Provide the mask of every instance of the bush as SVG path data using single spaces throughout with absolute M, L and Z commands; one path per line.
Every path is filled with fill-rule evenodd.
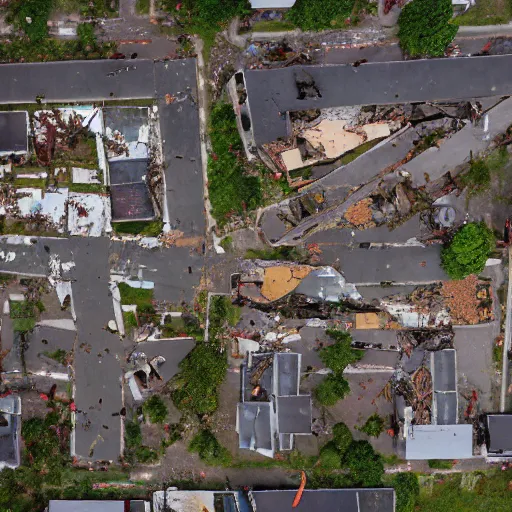
M 238 132 L 235 113 L 231 104 L 220 102 L 213 107 L 210 118 L 209 129 L 212 151 L 208 158 L 208 186 L 213 216 L 222 227 L 233 214 L 241 215 L 250 210 L 254 210 L 261 204 L 262 198 L 261 184 L 259 176 L 252 174 L 248 174 L 247 170 L 253 172 L 245 158 L 243 145 Z
M 330 441 L 321 448 L 319 456 L 319 461 L 321 466 L 325 469 L 332 470 L 341 468 L 341 458 L 340 453 L 334 441 Z
M 484 160 L 473 160 L 470 165 L 469 171 L 462 176 L 462 184 L 466 187 L 468 187 L 468 196 L 472 196 L 484 191 L 489 187 L 491 180 L 491 174 L 489 168 Z
M 430 459 L 429 461 L 428 459 L 428 464 L 429 468 L 434 469 L 442 469 L 447 470 L 452 468 L 453 466 L 453 461 L 449 460 L 439 459 Z
M 138 461 L 143 464 L 147 464 L 152 463 L 157 461 L 159 456 L 157 452 L 153 449 L 146 446 L 140 446 L 135 450 L 135 455 Z
M 94 26 L 90 23 L 80 23 L 77 28 L 77 34 L 81 43 L 84 48 L 88 46 L 90 47 L 94 47 L 96 43 L 96 38 L 94 32 Z
M 146 416 L 148 416 L 151 423 L 155 424 L 164 422 L 167 416 L 168 412 L 167 408 L 162 398 L 158 395 L 152 395 L 143 405 L 143 411 Z
M 227 21 L 238 15 L 242 15 L 249 9 L 246 0 L 183 0 L 181 10 L 185 12 L 189 11 L 191 15 L 208 24 L 216 24 Z M 168 10 L 175 12 L 176 3 L 172 0 L 164 0 L 164 4 Z
M 382 417 L 375 413 L 369 417 L 363 426 L 359 428 L 360 431 L 365 433 L 371 437 L 379 437 L 384 430 L 384 421 Z
M 142 435 L 140 426 L 136 421 L 130 421 L 125 423 L 125 444 L 127 449 L 135 449 L 142 445 Z
M 441 255 L 442 265 L 447 274 L 453 279 L 462 279 L 472 274 L 479 275 L 485 267 L 485 263 L 495 245 L 495 240 L 492 231 L 487 228 L 484 223 L 469 223 L 462 227 L 455 235 L 451 243 L 443 248 Z
M 350 430 L 345 423 L 340 422 L 334 425 L 333 430 L 333 441 L 341 457 L 345 455 L 353 440 L 352 434 Z
M 372 445 L 366 441 L 354 441 L 349 448 L 345 457 L 345 462 L 350 472 L 350 475 L 356 485 L 360 485 L 364 487 L 376 487 L 381 485 L 384 472 L 384 468 L 382 460 L 378 454 L 374 452 Z
M 347 366 L 359 360 L 364 355 L 364 351 L 357 351 L 351 348 L 352 337 L 348 331 L 342 331 L 334 329 L 327 329 L 326 333 L 335 341 L 334 344 L 322 348 L 319 353 L 319 357 L 326 366 L 332 370 L 335 375 L 342 375 Z
M 288 13 L 286 18 L 303 30 L 308 31 L 315 31 L 346 26 L 346 21 L 350 16 L 353 11 L 355 0 L 297 0 Z
M 453 14 L 452 0 L 414 0 L 404 6 L 398 20 L 399 26 L 398 35 L 402 49 L 411 56 L 443 56 L 446 48 L 456 35 L 458 28 L 451 21 Z
M 314 393 L 316 398 L 320 404 L 327 407 L 334 406 L 339 400 L 344 398 L 346 395 L 350 393 L 350 387 L 348 382 L 342 377 L 329 374 L 315 389 Z
M 216 466 L 230 465 L 231 457 L 227 449 L 222 446 L 211 431 L 207 430 L 200 430 L 193 438 L 190 443 L 188 448 L 190 452 L 197 453 L 202 461 L 209 465 Z
M 46 38 L 48 34 L 47 28 L 47 24 L 53 5 L 53 0 L 18 0 L 11 8 L 11 14 L 8 19 L 13 22 L 16 28 L 23 30 L 32 43 L 38 42 Z
M 398 473 L 394 478 L 392 484 L 396 493 L 396 512 L 414 512 L 416 501 L 420 491 L 419 483 L 417 475 L 414 473 Z
M 195 348 L 180 364 L 181 371 L 176 378 L 175 382 L 176 388 L 172 396 L 174 403 L 180 410 L 187 411 L 200 415 L 211 413 L 215 411 L 218 405 L 218 391 L 224 379 L 228 367 L 226 353 L 221 353 L 214 343 L 199 343 Z

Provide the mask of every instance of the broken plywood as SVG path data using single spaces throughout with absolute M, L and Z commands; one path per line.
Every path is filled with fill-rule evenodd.
M 304 131 L 302 135 L 315 149 L 322 150 L 325 154 L 326 158 L 336 158 L 353 149 L 364 143 L 364 137 L 356 133 L 345 130 L 346 121 L 338 120 L 323 120 L 315 127 Z
M 313 269 L 312 267 L 306 265 L 288 266 L 283 265 L 266 268 L 265 271 L 263 285 L 261 289 L 261 293 L 267 300 L 272 301 L 276 300 L 286 295 L 295 289 L 299 285 L 303 278 L 307 276 Z
M 367 138 L 366 140 L 369 141 L 390 136 L 391 132 L 388 124 L 386 123 L 375 123 L 371 124 L 368 124 L 361 127 L 366 134 Z

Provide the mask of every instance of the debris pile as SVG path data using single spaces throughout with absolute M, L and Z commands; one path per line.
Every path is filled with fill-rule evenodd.
M 475 275 L 471 275 L 462 280 L 443 282 L 442 289 L 442 293 L 450 312 L 453 323 L 459 325 L 468 324 L 472 325 L 493 320 L 494 316 L 492 309 L 492 297 L 489 283 L 480 282 Z
M 373 219 L 373 213 L 369 206 L 373 203 L 371 198 L 365 198 L 352 206 L 348 208 L 345 214 L 345 219 L 351 224 L 361 229 L 365 229 L 376 226 L 375 225 L 372 219 Z

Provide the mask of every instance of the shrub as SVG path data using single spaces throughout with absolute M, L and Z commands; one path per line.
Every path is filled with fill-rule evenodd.
M 471 274 L 479 274 L 484 269 L 486 261 L 494 247 L 495 241 L 492 231 L 487 228 L 484 223 L 469 223 L 462 227 L 455 235 L 451 243 L 443 248 L 441 255 L 442 265 L 447 274 L 453 279 L 462 279 Z
M 38 42 L 46 38 L 48 34 L 47 29 L 47 24 L 53 5 L 53 0 L 20 0 L 11 6 L 11 15 L 9 18 L 17 28 L 23 30 L 32 43 Z
M 161 397 L 158 395 L 153 395 L 145 402 L 143 406 L 143 410 L 144 414 L 148 416 L 151 423 L 155 424 L 164 422 L 167 416 L 168 412 L 167 408 Z
M 315 31 L 345 26 L 347 18 L 349 18 L 353 10 L 355 1 L 353 0 L 297 0 L 287 14 L 287 18 L 293 23 L 303 30 L 310 30 Z
M 96 43 L 96 38 L 94 32 L 94 26 L 90 23 L 80 23 L 77 28 L 77 34 L 81 43 L 84 48 L 88 46 L 90 47 L 94 47 Z
M 140 446 L 135 450 L 135 455 L 137 459 L 140 463 L 146 464 L 158 461 L 158 453 L 153 449 L 146 446 Z
M 454 38 L 458 29 L 451 21 L 453 14 L 452 0 L 414 0 L 404 6 L 399 18 L 399 30 L 398 35 L 402 49 L 411 56 L 443 56 L 446 47 Z
M 446 469 L 444 470 L 451 469 L 453 466 L 453 461 L 449 460 L 439 459 L 430 459 L 429 461 L 428 459 L 428 464 L 429 468 L 434 469 Z
M 136 421 L 130 421 L 125 423 L 125 444 L 127 449 L 135 449 L 142 445 L 142 435 L 140 426 Z
M 195 348 L 180 364 L 181 371 L 176 378 L 175 382 L 176 388 L 172 396 L 175 405 L 180 409 L 200 415 L 211 413 L 215 411 L 218 405 L 218 391 L 227 371 L 227 358 L 225 353 L 221 353 L 214 343 L 199 343 Z
M 235 16 L 244 14 L 248 9 L 246 0 L 183 0 L 181 10 L 185 12 L 189 11 L 193 16 L 201 21 L 211 24 L 213 23 L 217 24 L 223 22 L 228 21 Z M 176 4 L 174 1 L 164 0 L 164 3 L 169 10 L 175 11 Z
M 327 329 L 326 333 L 335 341 L 334 344 L 325 347 L 320 351 L 319 356 L 323 363 L 332 370 L 335 375 L 341 375 L 348 365 L 357 361 L 361 358 L 364 352 L 355 350 L 351 348 L 352 337 L 348 331 L 342 331 L 334 329 Z
M 319 456 L 320 465 L 325 469 L 333 470 L 341 468 L 341 459 L 340 454 L 334 441 L 330 441 L 321 448 Z
M 350 393 L 350 387 L 348 382 L 341 376 L 336 376 L 330 373 L 315 389 L 314 393 L 316 398 L 321 405 L 329 407 L 335 405 L 339 400 L 344 398 L 348 394 Z
M 346 453 L 353 440 L 352 434 L 350 430 L 345 423 L 340 422 L 334 425 L 333 430 L 333 441 L 338 450 L 341 457 L 343 457 Z
M 354 441 L 347 451 L 345 458 L 346 465 L 350 471 L 350 475 L 356 485 L 360 485 L 364 487 L 376 487 L 381 485 L 382 477 L 384 473 L 384 466 L 381 458 L 373 449 L 370 443 L 366 441 Z
M 473 160 L 467 173 L 462 176 L 462 184 L 468 188 L 468 194 L 470 197 L 484 191 L 489 187 L 491 180 L 491 174 L 489 168 L 484 160 L 478 159 L 480 160 Z
M 394 478 L 392 484 L 396 493 L 396 512 L 414 512 L 416 501 L 420 491 L 418 476 L 414 473 L 398 473 Z
M 363 426 L 358 429 L 371 437 L 379 437 L 384 430 L 384 421 L 382 417 L 375 413 L 369 417 Z
M 200 430 L 193 438 L 190 443 L 188 448 L 190 452 L 198 454 L 201 460 L 203 460 L 206 464 L 218 466 L 228 465 L 231 461 L 231 457 L 227 449 L 222 446 L 211 431 L 207 430 Z

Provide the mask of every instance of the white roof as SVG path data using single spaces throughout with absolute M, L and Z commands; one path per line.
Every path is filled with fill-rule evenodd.
M 86 500 L 50 500 L 49 505 L 49 512 L 124 512 L 125 508 L 124 505 L 124 501 Z
M 473 457 L 472 441 L 473 439 L 473 427 L 469 424 L 459 424 L 455 425 L 410 425 L 406 440 L 406 460 L 447 459 L 465 459 Z
M 296 0 L 249 0 L 253 9 L 279 9 L 290 8 L 294 5 Z

